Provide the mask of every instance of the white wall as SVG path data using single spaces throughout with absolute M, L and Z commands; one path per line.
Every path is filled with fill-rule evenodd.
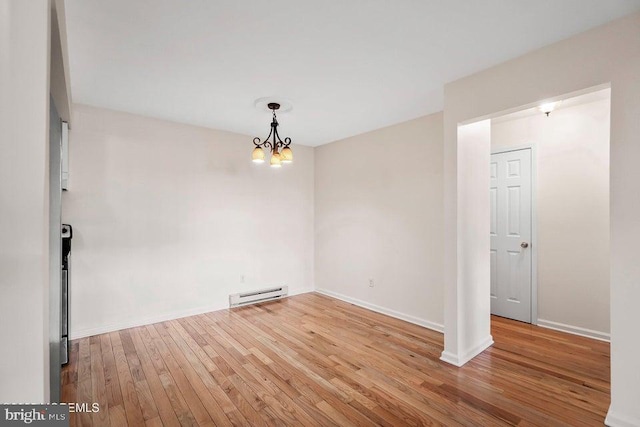
M 532 144 L 536 149 L 537 157 L 538 285 L 538 317 L 543 326 L 549 322 L 595 331 L 605 338 L 609 332 L 609 274 L 609 138 L 610 102 L 608 98 L 556 110 L 548 117 L 539 112 L 520 118 L 492 123 L 492 149 Z
M 71 280 L 71 335 L 77 337 L 188 314 L 228 307 L 228 294 L 279 284 L 289 284 L 291 293 L 313 290 L 313 148 L 294 146 L 294 162 L 277 170 L 250 162 L 251 137 L 85 106 L 74 105 L 74 126 L 70 133 L 70 191 L 63 194 L 63 221 L 73 225 Z
M 625 426 L 640 425 L 640 355 L 637 326 L 640 322 L 640 311 L 637 307 L 640 296 L 640 173 L 637 163 L 640 158 L 640 119 L 640 14 L 637 13 L 451 83 L 445 86 L 444 154 L 445 204 L 445 259 L 449 260 L 445 265 L 445 350 L 454 345 L 449 338 L 464 332 L 465 325 L 452 315 L 458 307 L 457 293 L 465 290 L 457 281 L 462 275 L 460 259 L 475 249 L 459 246 L 461 218 L 457 210 L 459 195 L 457 185 L 459 177 L 466 172 L 458 167 L 459 149 L 457 138 L 458 124 L 532 106 L 544 100 L 556 98 L 607 83 L 611 85 L 610 187 L 611 255 L 611 390 L 612 401 L 607 420 L 610 425 Z M 478 318 L 489 316 L 488 312 L 479 309 L 475 314 Z
M 318 290 L 442 331 L 443 314 L 442 273 L 442 114 L 439 113 L 318 147 L 315 151 L 315 281 Z M 374 287 L 369 287 L 369 279 L 374 279 Z
M 49 281 L 48 212 L 49 194 L 48 155 L 49 91 L 49 38 L 50 6 L 47 0 L 7 0 L 0 2 L 0 234 L 1 238 L 0 253 L 0 348 L 0 402 L 47 402 L 49 397 L 48 286 Z

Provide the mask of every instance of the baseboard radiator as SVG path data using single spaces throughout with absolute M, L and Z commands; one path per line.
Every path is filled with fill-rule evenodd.
M 288 286 L 279 286 L 281 287 L 276 287 L 229 295 L 229 304 L 230 308 L 274 300 L 281 298 L 288 295 Z

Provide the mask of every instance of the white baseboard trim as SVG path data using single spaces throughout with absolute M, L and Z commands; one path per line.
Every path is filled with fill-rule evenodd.
M 492 336 L 490 335 L 481 342 L 481 343 L 470 349 L 466 351 L 460 356 L 448 351 L 443 351 L 440 360 L 458 367 L 462 366 L 491 346 L 492 346 L 494 342 Z
M 444 333 L 444 325 L 423 319 L 380 306 L 325 289 L 316 289 L 315 292 L 347 302 L 369 310 L 402 320 L 414 324 L 442 333 Z
M 559 331 L 590 338 L 602 341 L 610 342 L 610 334 L 608 333 L 593 330 L 579 327 L 551 321 L 542 319 L 538 319 L 537 324 L 538 326 Z
M 129 319 L 92 328 L 89 328 L 77 331 L 71 331 L 69 339 L 74 340 L 116 331 L 136 327 L 148 325 L 177 319 L 201 314 L 230 308 L 227 301 L 224 303 L 211 305 L 190 309 L 164 313 L 160 315 L 140 318 L 141 319 Z M 311 288 L 291 290 L 287 297 L 305 293 L 314 292 Z
M 297 295 L 301 294 L 310 293 L 314 292 L 314 288 L 300 288 L 302 289 L 298 289 L 290 290 L 288 297 Z
M 613 412 L 611 406 L 608 411 L 607 415 L 605 419 L 605 425 L 611 427 L 635 427 L 640 426 L 640 418 L 630 419 L 632 418 L 627 418 Z
M 458 357 L 454 354 L 450 352 L 446 351 L 443 351 L 441 355 L 440 360 L 458 367 L 462 366 L 463 365 L 459 363 Z
M 228 305 L 219 304 L 165 313 L 160 315 L 140 318 L 138 319 L 129 319 L 92 328 L 85 329 L 77 331 L 73 331 L 70 335 L 70 340 L 74 340 L 135 327 L 153 324 L 185 317 L 192 316 L 228 308 Z

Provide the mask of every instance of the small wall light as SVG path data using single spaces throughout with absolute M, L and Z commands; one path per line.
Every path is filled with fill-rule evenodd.
M 560 101 L 556 102 L 545 103 L 539 106 L 539 111 L 546 114 L 548 117 L 551 112 L 555 110 L 556 108 L 560 103 Z

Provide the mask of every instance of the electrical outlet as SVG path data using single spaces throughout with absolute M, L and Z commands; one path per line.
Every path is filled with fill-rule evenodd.
M 369 287 L 374 287 L 374 281 L 373 279 L 369 279 Z

